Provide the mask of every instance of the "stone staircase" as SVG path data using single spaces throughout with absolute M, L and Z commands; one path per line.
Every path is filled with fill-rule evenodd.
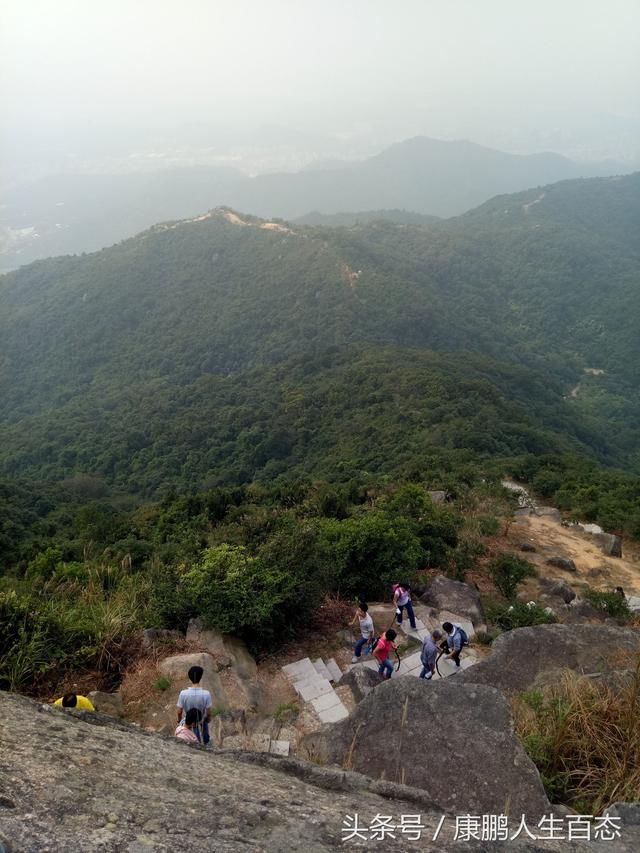
M 313 661 L 307 657 L 282 667 L 282 671 L 295 689 L 302 701 L 309 703 L 315 710 L 322 723 L 336 722 L 348 716 L 348 711 L 333 687 L 342 677 L 342 672 L 333 658 L 325 662 L 320 658 Z M 424 608 L 420 608 L 426 622 L 416 616 L 416 628 L 412 628 L 408 620 L 396 626 L 396 630 L 420 643 L 434 628 L 440 628 L 442 621 L 450 621 L 461 626 L 472 640 L 475 635 L 473 624 L 469 621 L 447 611 L 441 611 L 433 619 Z M 468 647 L 462 652 L 460 668 L 456 667 L 453 661 L 441 657 L 438 662 L 439 673 L 434 673 L 433 680 L 448 677 L 477 663 L 479 659 L 476 650 Z M 422 670 L 419 649 L 401 657 L 400 669 L 393 674 L 393 678 L 406 675 L 418 677 Z M 360 662 L 348 666 L 347 670 L 362 666 L 377 671 L 379 666 L 373 655 L 366 656 L 364 652 Z M 388 606 L 379 609 L 388 616 Z
M 283 672 L 303 701 L 309 703 L 314 709 L 322 723 L 336 722 L 347 717 L 349 712 L 335 691 L 333 685 L 338 683 L 343 674 L 333 658 L 326 662 L 319 658 L 313 661 L 308 657 L 282 667 Z
M 269 753 L 286 757 L 290 754 L 290 740 L 284 740 L 272 739 L 268 733 L 255 733 L 251 735 L 236 734 L 228 736 L 223 739 L 221 749 L 239 750 L 264 753 Z

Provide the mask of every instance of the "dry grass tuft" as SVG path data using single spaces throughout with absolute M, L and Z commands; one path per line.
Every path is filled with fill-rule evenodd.
M 355 606 L 353 602 L 348 602 L 336 596 L 331 595 L 327 595 L 320 606 L 311 618 L 309 627 L 312 632 L 326 635 L 334 632 L 342 628 L 351 621 L 353 617 Z
M 569 671 L 556 683 L 515 697 L 512 703 L 516 729 L 528 753 L 540 771 L 548 795 L 553 802 L 565 804 L 583 813 L 598 814 L 615 801 L 634 801 L 640 799 L 640 657 L 627 677 L 615 691 L 608 686 Z

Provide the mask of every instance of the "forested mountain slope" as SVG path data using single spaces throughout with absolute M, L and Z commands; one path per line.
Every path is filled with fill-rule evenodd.
M 574 451 L 622 465 L 637 466 L 640 261 L 637 239 L 640 205 L 640 176 L 572 181 L 497 199 L 458 219 L 422 226 L 375 224 L 345 228 L 290 228 L 221 210 L 190 221 L 164 224 L 96 255 L 39 262 L 0 279 L 0 394 L 3 400 L 0 461 L 5 474 L 57 479 L 79 472 L 93 472 L 129 491 L 153 492 L 162 484 L 193 485 L 315 473 L 327 477 L 361 470 L 407 473 L 446 451 L 508 457 L 525 452 Z M 605 375 L 585 374 L 585 369 L 605 370 Z
M 324 214 L 397 208 L 437 216 L 457 215 L 500 193 L 512 192 L 568 178 L 614 174 L 626 168 L 613 162 L 579 164 L 552 152 L 529 155 L 510 154 L 465 141 L 446 141 L 417 137 L 396 144 L 375 156 L 356 163 L 345 162 L 326 169 L 261 175 L 251 178 L 231 168 L 213 167 L 170 168 L 150 174 L 52 176 L 5 189 L 0 216 L 0 270 L 14 269 L 35 259 L 76 252 L 93 251 L 130 236 L 158 221 L 194 216 L 216 206 L 226 205 L 262 216 L 296 218 L 314 211 Z

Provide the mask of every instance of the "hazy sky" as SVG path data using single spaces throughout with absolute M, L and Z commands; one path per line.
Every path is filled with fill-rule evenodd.
M 108 0 L 2 0 L 0 19 L 0 94 L 3 106 L 3 155 L 5 167 L 43 157 L 47 151 L 91 156 L 129 149 L 159 138 L 204 144 L 218 131 L 276 125 L 309 132 L 393 141 L 419 132 L 442 138 L 464 137 L 513 150 L 564 149 L 573 155 L 638 157 L 640 58 L 640 0 Z

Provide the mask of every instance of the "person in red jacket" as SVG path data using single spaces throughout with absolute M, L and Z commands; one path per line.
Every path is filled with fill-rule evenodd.
M 394 668 L 393 662 L 390 657 L 392 652 L 397 649 L 397 645 L 395 641 L 397 634 L 395 630 L 390 629 L 385 632 L 384 636 L 380 637 L 374 649 L 374 655 L 379 664 L 379 673 L 385 680 L 391 678 Z

